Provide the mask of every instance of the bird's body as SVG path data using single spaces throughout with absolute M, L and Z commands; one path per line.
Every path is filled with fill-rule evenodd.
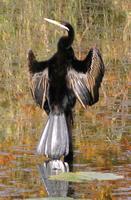
M 72 46 L 71 46 L 74 39 L 74 31 L 72 27 L 69 23 L 64 22 L 62 26 L 68 31 L 68 36 L 61 37 L 58 43 L 57 52 L 48 60 L 39 62 L 36 60 L 32 50 L 29 51 L 28 56 L 28 63 L 29 69 L 31 76 L 31 90 L 36 103 L 40 105 L 40 107 L 44 109 L 49 116 L 48 120 L 39 143 L 37 150 L 38 153 L 44 154 L 53 159 L 59 159 L 63 155 L 68 155 L 71 144 L 69 145 L 71 142 L 70 128 L 72 121 L 72 109 L 75 104 L 77 98 L 85 109 L 87 105 L 91 105 L 97 102 L 99 98 L 99 89 L 104 73 L 104 66 L 99 50 L 95 48 L 91 49 L 86 57 L 83 61 L 78 60 L 75 56 Z
M 71 61 L 66 52 L 60 52 L 58 51 L 54 56 L 52 59 L 48 69 L 50 83 L 49 88 L 49 100 L 50 110 L 54 111 L 58 106 L 58 110 L 62 110 L 65 112 L 69 111 L 68 110 L 68 108 L 69 96 L 68 98 L 69 93 L 69 89 L 67 84 L 67 80 L 66 78 L 68 69 L 71 64 Z

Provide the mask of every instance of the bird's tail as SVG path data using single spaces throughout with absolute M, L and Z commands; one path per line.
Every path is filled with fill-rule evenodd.
M 67 124 L 65 116 L 65 114 L 63 113 L 56 114 L 50 113 L 49 117 L 43 132 L 39 143 L 37 149 L 37 153 L 40 154 L 46 155 L 48 157 L 52 159 L 59 159 L 63 154 L 64 156 L 68 155 L 69 151 L 69 136 Z

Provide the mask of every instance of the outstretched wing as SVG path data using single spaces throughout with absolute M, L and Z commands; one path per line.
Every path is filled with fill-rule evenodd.
M 48 69 L 45 69 L 43 72 L 37 73 L 32 76 L 31 83 L 31 92 L 34 99 L 37 104 L 40 104 L 38 105 L 42 108 L 44 108 L 44 106 L 45 100 L 47 96 L 48 82 Z
M 36 103 L 42 108 L 44 107 L 44 103 L 47 95 L 48 83 L 48 62 L 46 61 L 38 62 L 36 59 L 34 54 L 32 50 L 29 50 L 27 57 L 29 70 L 30 74 L 30 86 L 32 95 Z
M 73 60 L 71 68 L 68 70 L 67 79 L 68 82 L 70 87 L 72 88 L 76 96 L 84 108 L 86 108 L 87 105 L 91 105 L 90 106 L 96 103 L 99 99 L 99 90 L 104 74 L 105 69 L 103 61 L 101 57 L 101 55 L 98 49 L 94 48 L 90 50 L 85 60 L 81 61 L 80 61 L 76 59 Z

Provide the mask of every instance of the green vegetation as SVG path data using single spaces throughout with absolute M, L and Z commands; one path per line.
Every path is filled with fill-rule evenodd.
M 95 180 L 102 181 L 122 179 L 124 178 L 123 176 L 119 176 L 114 174 L 109 173 L 93 172 L 74 172 L 76 173 L 71 172 L 67 173 L 67 172 L 65 173 L 61 173 L 57 175 L 54 175 L 50 177 L 50 180 L 58 180 L 63 181 L 78 182 L 92 181 Z

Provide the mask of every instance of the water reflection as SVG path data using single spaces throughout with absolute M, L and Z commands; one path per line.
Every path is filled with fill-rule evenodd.
M 68 193 L 68 189 L 69 183 L 67 181 L 63 181 L 51 180 L 48 178 L 52 175 L 57 175 L 61 173 L 62 172 L 69 172 L 69 166 L 67 162 L 64 162 L 60 160 L 50 160 L 52 161 L 47 161 L 40 165 L 39 166 L 39 171 L 43 182 L 49 197 L 66 197 Z

